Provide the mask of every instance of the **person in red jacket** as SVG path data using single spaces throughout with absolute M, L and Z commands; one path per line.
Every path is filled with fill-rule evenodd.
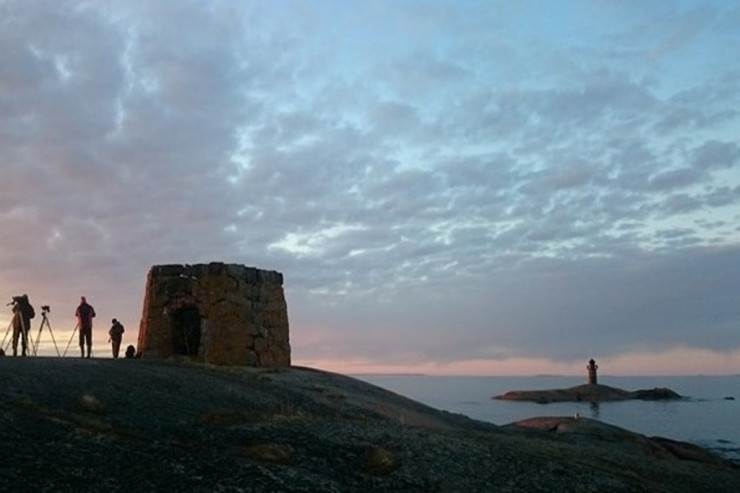
M 92 319 L 96 316 L 94 308 L 86 302 L 86 297 L 82 295 L 80 304 L 77 308 L 75 314 L 78 320 L 79 334 L 79 343 L 81 351 L 81 357 L 85 357 L 84 347 L 87 346 L 87 358 L 89 358 L 91 354 L 92 338 L 92 328 L 93 324 Z

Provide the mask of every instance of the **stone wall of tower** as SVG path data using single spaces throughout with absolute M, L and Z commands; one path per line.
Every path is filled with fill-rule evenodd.
M 215 263 L 184 265 L 158 265 L 151 268 L 148 274 L 138 341 L 137 353 L 144 358 L 184 358 L 217 365 L 235 365 L 265 367 L 289 366 L 291 362 L 287 306 L 284 295 L 282 273 L 236 264 Z

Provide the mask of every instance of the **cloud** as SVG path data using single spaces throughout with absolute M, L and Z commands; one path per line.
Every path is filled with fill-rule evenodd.
M 560 23 L 543 25 L 528 5 L 441 2 L 421 8 L 414 2 L 371 3 L 349 7 L 341 3 L 236 4 L 232 2 L 113 2 L 101 5 L 69 0 L 52 4 L 3 1 L 0 20 L 0 149 L 3 177 L 0 181 L 0 274 L 7 297 L 21 290 L 54 307 L 74 304 L 83 291 L 104 312 L 136 327 L 147 269 L 154 263 L 238 262 L 284 272 L 290 310 L 296 356 L 317 359 L 332 355 L 390 363 L 539 357 L 563 360 L 596 351 L 615 356 L 631 351 L 660 350 L 679 344 L 718 351 L 740 345 L 729 328 L 740 318 L 730 299 L 740 217 L 737 132 L 740 97 L 734 50 L 737 31 L 723 26 L 737 11 L 718 2 L 694 8 L 664 4 L 657 13 L 640 5 L 589 4 L 587 18 L 576 2 L 558 7 Z
M 737 142 L 722 142 L 714 140 L 708 140 L 693 151 L 693 165 L 701 169 L 733 168 L 740 159 L 740 147 Z
M 662 351 L 678 345 L 722 352 L 733 348 L 734 321 L 738 314 L 733 301 L 738 285 L 733 275 L 740 251 L 734 249 L 701 249 L 656 258 L 638 254 L 617 259 L 596 259 L 577 263 L 553 260 L 524 263 L 507 271 L 498 271 L 487 280 L 469 278 L 459 284 L 453 296 L 441 285 L 432 281 L 406 286 L 399 294 L 407 307 L 426 303 L 423 312 L 403 331 L 392 330 L 392 321 L 403 316 L 386 305 L 347 297 L 346 301 L 361 314 L 373 311 L 383 315 L 342 321 L 346 330 L 332 334 L 333 344 L 350 346 L 354 339 L 393 340 L 380 357 L 368 340 L 352 353 L 367 358 L 376 357 L 389 364 L 400 364 L 412 354 L 421 361 L 458 361 L 465 358 L 497 359 L 526 356 L 567 360 L 577 359 L 584 354 L 597 354 L 603 357 L 633 352 Z M 388 317 L 388 326 L 363 323 Z M 327 320 L 335 314 L 327 307 Z M 428 302 L 436 297 L 440 304 Z

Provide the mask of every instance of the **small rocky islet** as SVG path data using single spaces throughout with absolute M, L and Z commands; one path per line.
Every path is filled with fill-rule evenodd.
M 564 389 L 524 390 L 513 390 L 493 397 L 494 399 L 514 401 L 526 401 L 544 404 L 558 402 L 590 402 L 594 403 L 612 401 L 637 400 L 673 400 L 684 398 L 673 390 L 664 387 L 629 391 L 605 385 L 599 384 L 597 374 L 598 366 L 592 357 L 586 367 L 588 374 L 588 383 Z
M 494 396 L 494 399 L 514 401 L 526 401 L 544 404 L 558 402 L 599 402 L 633 400 L 669 400 L 682 399 L 683 397 L 674 391 L 668 388 L 643 389 L 634 391 L 629 391 L 601 384 L 585 384 L 563 389 L 529 390 L 517 390 L 509 391 L 501 395 Z

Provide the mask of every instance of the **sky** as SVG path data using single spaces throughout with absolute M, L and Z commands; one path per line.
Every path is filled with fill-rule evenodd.
M 123 345 L 136 344 L 147 272 L 152 265 L 220 261 L 279 271 L 284 275 L 293 363 L 334 371 L 488 375 L 585 374 L 585 363 L 593 356 L 605 374 L 738 374 L 740 365 L 740 4 L 719 0 L 606 1 L 414 0 L 156 1 L 0 0 L 0 298 L 28 294 L 38 313 L 48 303 L 51 332 L 41 330 L 41 354 L 54 354 L 51 334 L 62 351 L 77 355 L 74 312 L 82 294 L 97 309 L 94 354 L 108 357 L 107 331 L 114 316 L 126 326 Z M 8 327 L 11 311 L 0 311 L 0 329 Z

